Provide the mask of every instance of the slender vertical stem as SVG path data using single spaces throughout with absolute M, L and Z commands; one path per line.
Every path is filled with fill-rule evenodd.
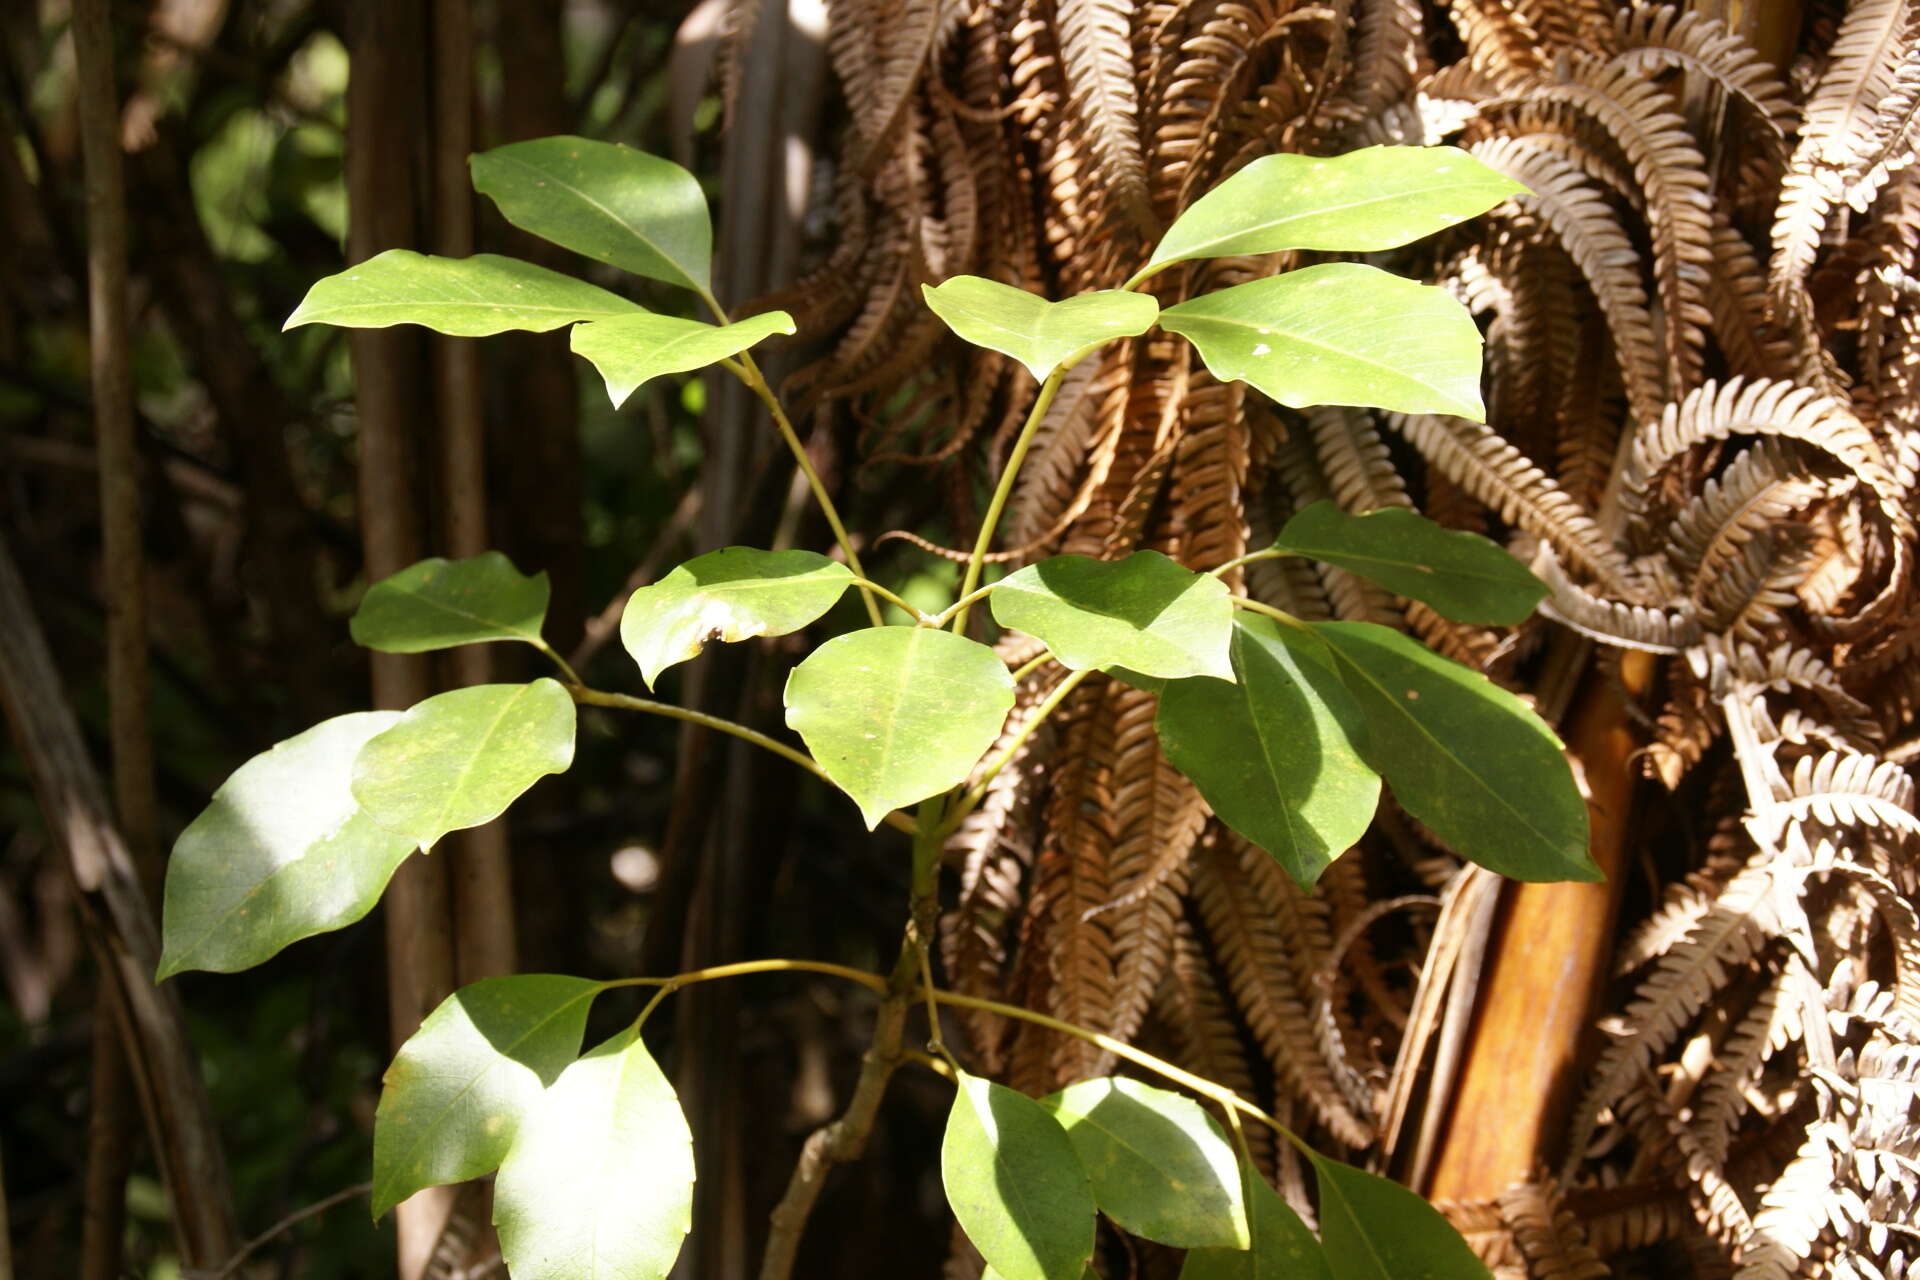
M 127 223 L 112 33 L 106 0 L 75 0 L 72 17 L 86 202 L 89 342 L 103 547 L 113 805 L 140 877 L 149 893 L 158 887 L 150 729 L 145 570 L 141 541 L 141 500 L 128 345 Z M 122 1269 L 126 1182 L 134 1116 L 127 1062 L 112 1013 L 111 980 L 102 974 L 95 1007 L 80 1269 L 81 1280 L 115 1280 Z
M 965 602 L 978 586 L 986 555 L 991 546 L 998 523 L 1011 493 L 1013 485 L 1038 428 L 1053 400 L 1068 366 L 1063 365 L 1054 369 L 1044 381 L 1004 466 L 984 517 L 959 590 L 960 600 Z M 954 631 L 964 635 L 970 605 L 963 603 L 954 612 Z
M 863 1152 L 891 1076 L 905 1058 L 903 1039 L 907 1014 L 919 994 L 923 961 L 937 924 L 939 866 L 943 838 L 937 834 L 945 816 L 946 796 L 923 801 L 917 816 L 918 833 L 913 845 L 909 923 L 876 1014 L 875 1029 L 856 1084 L 842 1115 L 808 1136 L 783 1196 L 771 1215 L 769 1235 L 759 1280 L 786 1280 L 791 1275 L 802 1234 L 829 1170 L 836 1163 L 857 1159 Z
M 742 351 L 739 356 L 720 362 L 763 402 L 806 480 L 825 517 L 849 568 L 862 580 L 867 577 L 851 538 L 825 485 L 813 465 L 804 443 L 800 438 L 778 397 L 772 390 L 750 352 Z M 862 585 L 862 597 L 873 626 L 884 625 L 878 602 L 870 589 Z M 709 290 L 700 290 L 700 298 L 720 323 L 728 323 L 728 314 Z

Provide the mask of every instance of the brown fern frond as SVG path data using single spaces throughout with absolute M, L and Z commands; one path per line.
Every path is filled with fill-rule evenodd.
M 1528 1265 L 1528 1274 L 1536 1280 L 1597 1280 L 1612 1274 L 1590 1247 L 1581 1223 L 1565 1206 L 1557 1185 L 1550 1178 L 1539 1183 L 1518 1183 L 1498 1198 L 1502 1219 L 1507 1223 Z
M 1124 0 L 1055 0 L 1061 50 L 1069 93 L 1068 110 L 1092 150 L 1096 164 L 1095 176 L 1107 196 L 1107 211 L 1128 216 L 1147 237 L 1154 235 L 1156 224 L 1148 201 L 1147 172 L 1140 140 L 1140 112 L 1134 77 L 1131 25 L 1133 6 Z
M 1604 599 L 1569 581 L 1549 546 L 1543 546 L 1533 568 L 1551 592 L 1541 606 L 1543 613 L 1577 632 L 1610 645 L 1658 653 L 1677 654 L 1699 641 L 1702 627 L 1689 601 L 1669 611 Z

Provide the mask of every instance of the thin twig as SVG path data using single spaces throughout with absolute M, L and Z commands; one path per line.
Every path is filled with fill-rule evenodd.
M 261 1234 L 247 1242 L 219 1270 L 182 1269 L 183 1280 L 226 1280 L 235 1275 L 250 1256 L 299 1224 L 347 1200 L 371 1193 L 372 1183 L 367 1181 L 344 1188 L 318 1201 L 292 1212 Z

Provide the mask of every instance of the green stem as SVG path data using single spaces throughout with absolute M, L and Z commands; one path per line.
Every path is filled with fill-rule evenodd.
M 937 834 L 942 841 L 982 802 L 993 779 L 1007 766 L 1024 743 L 1052 713 L 1072 690 L 1093 673 L 1089 670 L 1073 671 L 1057 685 L 1024 723 L 1016 735 L 951 809 Z
M 762 733 L 724 718 L 662 702 L 594 689 L 576 683 L 567 688 L 576 703 L 649 713 L 683 721 L 732 735 L 790 761 L 832 785 L 838 785 L 809 755 Z M 895 810 L 887 815 L 885 823 L 910 835 L 917 835 L 917 826 L 904 814 Z
M 1047 662 L 1055 658 L 1050 650 L 1043 650 L 1039 655 L 1013 670 L 1010 674 L 1012 680 L 1017 685 Z
M 1291 614 L 1272 606 L 1241 596 L 1232 596 L 1229 600 L 1233 607 L 1268 617 L 1286 626 L 1305 629 L 1307 624 Z
M 569 662 L 550 646 L 541 637 L 533 641 L 536 648 L 554 663 L 561 674 L 564 683 L 572 686 L 583 687 L 583 682 Z
M 980 587 L 972 591 L 923 624 L 937 628 L 942 627 L 959 611 L 969 607 L 991 593 L 999 585 L 995 583 Z
M 1251 563 L 1273 558 L 1277 558 L 1290 554 L 1275 548 L 1267 548 L 1237 557 L 1208 571 L 1209 576 L 1221 577 L 1234 569 Z
M 798 465 L 823 513 L 849 567 L 858 578 L 865 580 L 867 576 L 833 501 L 811 461 L 804 444 L 749 351 L 742 351 L 735 357 L 718 362 L 735 375 L 765 406 Z M 884 625 L 877 601 L 868 583 L 862 586 L 862 596 L 873 626 Z M 699 297 L 722 324 L 729 322 L 726 311 L 708 289 L 699 289 Z
M 938 620 L 933 616 L 928 615 L 897 594 L 879 584 L 864 578 L 856 577 L 853 583 L 866 591 L 870 591 L 905 611 L 913 619 L 916 626 L 926 627 L 939 625 Z
M 1135 290 L 1153 276 L 1166 269 L 1176 264 L 1171 262 L 1156 264 L 1151 264 L 1142 268 L 1124 283 L 1119 288 L 1124 291 L 1131 291 Z
M 970 598 L 978 585 L 986 556 L 1016 478 L 1039 425 L 1056 394 L 1068 365 L 1055 367 L 1045 380 L 1003 468 L 968 562 L 959 593 L 960 599 L 954 610 L 954 630 L 964 635 Z

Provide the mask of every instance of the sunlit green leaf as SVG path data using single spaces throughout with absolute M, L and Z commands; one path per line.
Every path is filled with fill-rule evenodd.
M 1175 222 L 1151 257 L 1150 266 L 1197 258 L 1258 254 L 1293 249 L 1339 252 L 1373 252 L 1397 247 L 1480 214 L 1527 189 L 1455 147 L 1374 146 L 1329 158 L 1280 153 L 1256 159 L 1193 203 Z
M 614 406 L 621 407 L 634 390 L 657 376 L 700 369 L 741 352 L 773 334 L 795 333 L 792 318 L 784 311 L 773 311 L 723 326 L 645 312 L 576 326 L 570 333 L 571 350 L 592 362 L 601 375 Z
M 589 1008 L 602 983 L 549 973 L 488 978 L 462 987 L 444 1000 L 400 1049 L 386 1071 L 374 1129 L 373 1213 L 376 1218 L 423 1187 L 456 1183 L 491 1173 L 506 1155 L 524 1116 L 537 1104 L 545 1090 L 578 1055 Z
M 1163 689 L 1155 725 L 1168 760 L 1193 781 L 1222 821 L 1273 856 L 1296 882 L 1309 889 L 1328 865 L 1365 833 L 1377 808 L 1380 780 L 1352 744 L 1364 730 L 1359 711 L 1322 643 L 1302 628 L 1280 625 L 1265 617 L 1241 613 L 1234 618 L 1233 661 L 1237 685 L 1209 679 L 1175 681 Z
M 1152 327 L 1158 313 L 1158 302 L 1143 294 L 1114 290 L 1087 293 L 1056 302 L 1025 291 L 976 276 L 955 276 L 936 286 L 921 286 L 929 306 L 954 333 L 972 344 L 1006 354 L 1026 366 L 1036 379 L 1044 379 L 1052 370 L 1114 339 L 1138 335 Z
M 362 748 L 353 766 L 352 793 L 373 821 L 425 850 L 448 832 L 482 824 L 500 815 L 521 794 L 542 777 L 565 770 L 573 762 L 575 707 L 564 686 L 546 677 L 527 684 L 491 684 L 460 689 L 425 699 Z
M 1076 1083 L 1041 1101 L 1064 1128 L 1091 1182 L 1097 1208 L 1133 1235 L 1180 1247 L 1246 1247 L 1248 1238 L 1239 1171 L 1233 1150 L 1213 1119 L 1192 1099 L 1127 1078 L 1105 1076 Z
M 1201 674 L 1232 679 L 1229 651 L 1233 613 L 1226 587 L 1216 578 L 1188 570 L 1157 551 L 1139 551 L 1115 562 L 1074 555 L 1052 557 L 1015 572 L 997 584 L 989 598 L 996 621 L 1041 639 L 1064 666 L 1077 671 L 1115 665 L 1147 677 L 1176 678 Z
M 435 257 L 393 248 L 314 284 L 283 328 L 319 323 L 358 328 L 380 328 L 398 324 L 418 324 L 448 335 L 474 337 L 516 330 L 543 332 L 580 321 L 601 319 L 638 312 L 637 305 L 590 284 L 519 260 L 485 253 L 462 259 Z
M 1013 703 L 1013 681 L 999 657 L 988 647 L 949 632 L 923 627 L 881 627 L 860 630 L 826 641 L 792 671 L 785 689 L 786 719 L 830 778 L 854 799 L 871 830 L 892 810 L 947 790 L 963 782 L 998 734 Z
M 1093 1249 L 1096 1207 L 1088 1176 L 1064 1130 L 1047 1110 L 1023 1094 L 962 1071 L 942 1144 L 942 1175 L 948 1201 L 963 1231 L 988 1264 L 1008 1280 L 1052 1280 L 1081 1273 Z
M 1312 1158 L 1320 1191 L 1319 1205 L 1324 1254 L 1334 1280 L 1490 1280 L 1490 1273 L 1459 1234 L 1427 1201 L 1401 1185 L 1315 1154 Z
M 1385 778 L 1397 801 L 1458 853 L 1494 871 L 1521 880 L 1597 880 L 1601 874 L 1589 856 L 1587 810 L 1554 733 L 1517 698 L 1479 674 L 1439 656 L 1399 633 L 1371 623 L 1328 622 L 1311 624 L 1335 656 L 1343 680 L 1361 708 L 1365 727 L 1355 743 L 1364 759 Z
M 555 136 L 508 144 L 471 157 L 474 188 L 493 199 L 509 223 L 587 257 L 650 278 L 702 290 L 711 287 L 712 230 L 706 199 L 695 177 L 676 164 L 618 144 L 567 136 Z
M 424 559 L 368 588 L 349 625 L 355 643 L 383 652 L 416 653 L 476 642 L 510 640 L 538 644 L 551 589 L 546 574 L 521 575 L 503 553 L 490 551 L 463 560 Z
M 1405 508 L 1384 508 L 1362 515 L 1349 515 L 1331 502 L 1320 500 L 1297 512 L 1281 531 L 1274 549 L 1317 559 L 1369 579 L 1405 597 L 1425 603 L 1444 616 L 1462 622 L 1513 624 L 1525 619 L 1546 593 L 1547 587 L 1502 547 L 1479 535 L 1448 530 Z
M 691 559 L 630 596 L 622 617 L 621 638 L 651 688 L 663 669 L 696 656 L 708 640 L 738 641 L 757 636 L 789 634 L 809 625 L 827 612 L 854 579 L 850 569 L 817 553 L 801 550 L 767 551 L 744 547 L 729 547 Z
M 1194 298 L 1161 312 L 1162 327 L 1189 337 L 1216 379 L 1244 381 L 1281 403 L 1296 408 L 1325 404 L 1371 406 L 1408 413 L 1445 413 L 1481 420 L 1485 416 L 1479 388 L 1482 340 L 1469 312 L 1447 293 L 1358 263 L 1329 263 L 1259 279 Z
M 1251 1243 L 1248 1249 L 1211 1248 L 1189 1251 L 1179 1280 L 1332 1280 L 1327 1258 L 1321 1243 L 1286 1201 L 1257 1173 L 1242 1167 Z
M 218 789 L 208 807 L 180 835 L 168 864 L 164 893 L 163 950 L 157 980 L 191 968 L 230 973 L 260 964 L 294 941 L 358 921 L 375 905 L 394 871 L 414 847 L 411 841 L 374 823 L 350 792 L 353 762 L 365 743 L 401 720 L 398 712 L 361 712 L 329 719 L 247 761 Z
M 493 1219 L 512 1280 L 660 1280 L 670 1272 L 690 1225 L 695 1173 L 691 1135 L 673 1089 L 649 1053 L 636 1028 L 628 1028 L 565 1069 L 523 1121 L 495 1182 Z

